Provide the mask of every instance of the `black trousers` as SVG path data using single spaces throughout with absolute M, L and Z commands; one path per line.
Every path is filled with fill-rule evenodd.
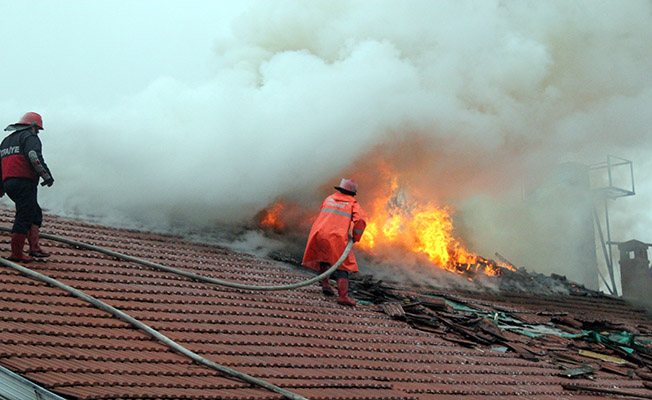
M 12 233 L 16 233 L 27 234 L 32 224 L 34 224 L 40 227 L 42 223 L 42 211 L 37 201 L 37 183 L 30 179 L 22 178 L 8 178 L 3 183 L 5 192 L 15 204 L 16 208 L 15 221 L 12 229 Z

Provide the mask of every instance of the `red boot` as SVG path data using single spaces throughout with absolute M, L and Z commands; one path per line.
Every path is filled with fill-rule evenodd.
M 27 235 L 19 233 L 12 233 L 11 246 L 11 254 L 8 258 L 8 260 L 28 263 L 29 262 L 33 261 L 33 259 L 23 253 L 23 249 Z
M 330 284 L 329 278 L 327 277 L 321 281 L 322 291 L 322 293 L 327 296 L 334 296 L 335 294 Z M 327 271 L 330 266 L 331 265 L 329 265 L 325 263 L 320 263 L 319 266 L 319 273 L 320 275 L 325 272 Z
M 41 258 L 49 257 L 51 255 L 46 252 L 40 247 L 39 240 L 39 226 L 34 224 L 35 225 L 31 225 L 30 229 L 27 236 L 28 241 L 30 246 L 29 253 L 31 256 Z
M 348 290 L 349 282 L 348 278 L 337 278 L 338 288 L 338 296 L 337 303 L 349 306 L 356 306 L 356 301 L 348 297 Z

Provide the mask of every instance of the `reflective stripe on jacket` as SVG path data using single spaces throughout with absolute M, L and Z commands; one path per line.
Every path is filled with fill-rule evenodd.
M 325 199 L 321 206 L 320 212 L 311 229 L 303 259 L 302 264 L 314 270 L 319 270 L 319 262 L 325 262 L 331 265 L 335 264 L 342 254 L 348 242 L 350 233 L 355 242 L 359 241 L 366 226 L 364 213 L 361 207 L 354 197 L 340 192 L 336 192 Z M 357 273 L 358 267 L 352 250 L 338 269 Z

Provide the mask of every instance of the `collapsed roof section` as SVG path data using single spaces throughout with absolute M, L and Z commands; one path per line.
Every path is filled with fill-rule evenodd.
M 595 399 L 613 395 L 652 399 L 647 382 L 652 373 L 646 338 L 652 334 L 652 319 L 619 299 L 597 296 L 533 296 L 526 293 L 477 293 L 455 290 L 398 287 L 367 279 L 355 282 L 362 304 L 353 310 L 324 297 L 316 285 L 281 292 L 260 292 L 231 289 L 197 281 L 50 240 L 41 241 L 53 255 L 45 261 L 29 263 L 26 267 L 82 291 L 129 315 L 200 356 L 309 399 L 451 399 L 462 397 L 493 399 Z M 226 375 L 195 362 L 120 319 L 64 291 L 4 266 L 0 266 L 0 365 L 52 393 L 67 399 L 281 399 L 282 395 Z M 47 216 L 43 231 L 217 279 L 264 285 L 278 285 L 310 278 L 307 270 L 177 238 L 112 228 Z M 10 210 L 0 212 L 0 222 L 8 227 L 13 219 Z M 9 253 L 9 235 L 4 235 L 0 250 Z M 618 337 L 595 335 L 623 333 Z

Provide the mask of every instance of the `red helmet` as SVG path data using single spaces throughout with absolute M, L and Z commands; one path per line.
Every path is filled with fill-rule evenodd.
M 27 112 L 16 125 L 21 124 L 30 125 L 34 125 L 38 127 L 39 129 L 44 130 L 41 116 L 37 113 L 33 112 Z

